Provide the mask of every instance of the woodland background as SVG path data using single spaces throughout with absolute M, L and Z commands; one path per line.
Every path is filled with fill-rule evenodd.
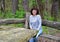
M 60 22 L 60 0 L 0 0 L 0 19 L 14 18 L 24 18 L 25 17 L 25 13 L 28 12 L 30 12 L 31 8 L 36 7 L 39 9 L 41 17 L 42 17 L 42 19 L 51 21 L 55 21 Z M 48 34 L 52 34 L 52 35 L 56 34 L 56 33 L 60 35 L 60 30 L 54 29 L 50 27 L 44 26 L 42 26 L 43 30 L 44 33 Z M 5 26 L 9 26 L 20 27 L 24 27 L 24 24 L 22 23 L 18 24 L 12 24 L 2 25 Z

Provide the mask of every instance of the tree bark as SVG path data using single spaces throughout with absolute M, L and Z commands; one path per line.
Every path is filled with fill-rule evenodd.
M 54 21 L 42 20 L 42 25 L 45 26 L 51 27 L 56 29 L 60 29 L 60 22 L 58 22 Z
M 12 0 L 12 11 L 15 15 L 17 8 L 18 10 L 18 0 Z
M 24 10 L 27 12 L 29 11 L 29 1 L 27 0 L 23 0 L 23 2 L 22 2 Z
M 24 19 L 19 19 L 13 18 L 15 19 L 1 19 L 0 21 L 0 25 L 5 24 L 16 24 L 21 23 L 25 23 L 26 19 L 22 18 Z M 60 22 L 50 21 L 46 20 L 42 20 L 42 25 L 45 26 L 51 27 L 57 29 L 59 29 L 60 31 Z
M 4 12 L 5 10 L 5 0 L 0 1 L 2 2 L 1 5 L 1 12 Z
M 44 18 L 43 12 L 44 8 L 44 4 L 40 1 L 42 0 L 37 0 L 37 3 L 39 8 L 40 14 L 42 18 L 43 20 Z
M 59 3 L 58 5 L 58 0 L 53 0 L 51 11 L 51 16 L 54 17 L 54 21 L 57 21 L 58 11 L 58 7 Z
M 5 24 L 13 24 L 24 23 L 25 21 L 25 19 L 20 19 L 14 18 L 16 19 L 10 18 L 12 19 L 0 19 L 0 25 Z
M 48 34 L 43 34 L 39 36 L 38 39 L 39 42 L 60 42 L 60 37 Z

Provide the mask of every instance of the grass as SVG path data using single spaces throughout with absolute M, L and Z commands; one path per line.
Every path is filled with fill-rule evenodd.
M 23 10 L 21 11 L 16 11 L 16 14 L 14 14 L 11 12 L 10 11 L 3 13 L 0 12 L 0 19 L 2 19 L 6 18 L 4 19 L 9 18 L 24 18 L 25 16 L 25 11 Z M 6 26 L 11 25 L 9 26 L 20 27 L 24 27 L 24 24 L 22 23 L 18 24 L 9 24 Z
M 12 12 L 0 13 L 0 18 L 24 18 L 25 14 L 25 11 L 16 11 L 16 14 L 13 14 Z
M 1 26 L 10 26 L 15 27 L 18 28 L 16 27 L 23 28 L 24 26 L 24 24 L 22 23 L 18 24 L 6 24 L 0 25 Z
M 42 26 L 43 32 L 43 33 L 48 34 L 49 33 L 47 27 L 46 26 Z

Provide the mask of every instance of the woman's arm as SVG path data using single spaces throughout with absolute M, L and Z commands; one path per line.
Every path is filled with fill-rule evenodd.
M 31 15 L 29 18 L 29 26 L 31 30 L 32 28 L 31 19 Z
M 40 29 L 42 24 L 42 20 L 40 15 L 38 15 L 39 26 L 38 26 L 37 30 L 39 30 Z

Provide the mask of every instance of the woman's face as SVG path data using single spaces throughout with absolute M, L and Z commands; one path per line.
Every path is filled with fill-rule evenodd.
M 34 16 L 35 15 L 37 14 L 37 10 L 33 10 L 32 12 Z

